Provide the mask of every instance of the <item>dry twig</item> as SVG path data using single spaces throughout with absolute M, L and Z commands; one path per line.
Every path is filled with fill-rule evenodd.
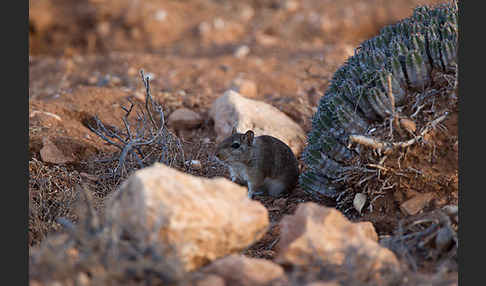
M 139 168 L 143 168 L 155 161 L 171 164 L 169 155 L 180 154 L 183 162 L 184 158 L 181 144 L 178 138 L 171 133 L 165 126 L 164 113 L 162 107 L 154 101 L 150 91 L 150 77 L 144 74 L 142 69 L 140 73 L 146 92 L 145 105 L 143 109 L 139 104 L 135 104 L 130 100 L 130 108 L 120 107 L 126 112 L 122 119 L 124 130 L 122 131 L 115 128 L 107 128 L 98 117 L 94 117 L 95 126 L 88 125 L 88 128 L 105 141 L 111 145 L 117 147 L 120 151 L 117 166 L 113 169 L 112 176 L 121 175 L 122 170 L 125 166 L 129 156 L 134 159 Z M 171 152 L 170 147 L 174 142 L 178 151 L 173 154 L 167 154 Z M 136 109 L 135 125 L 129 119 Z M 157 159 L 152 158 L 158 154 L 160 150 L 162 151 Z
M 444 114 L 432 121 L 424 127 L 418 136 L 412 139 L 406 141 L 398 142 L 388 142 L 384 141 L 374 138 L 362 135 L 350 135 L 348 149 L 352 143 L 356 143 L 362 145 L 372 148 L 380 153 L 387 155 L 393 152 L 394 150 L 408 147 L 423 139 L 424 136 L 433 129 L 447 117 L 448 113 L 447 110 Z

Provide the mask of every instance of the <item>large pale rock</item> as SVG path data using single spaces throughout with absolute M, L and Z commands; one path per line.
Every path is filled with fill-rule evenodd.
M 248 98 L 255 98 L 258 94 L 257 86 L 255 82 L 250 80 L 239 77 L 236 77 L 231 83 L 231 85 L 230 89 Z
M 270 282 L 273 282 L 278 280 L 283 281 L 286 279 L 283 268 L 279 265 L 265 259 L 251 258 L 241 255 L 234 254 L 217 260 L 202 269 L 201 272 L 209 274 L 213 274 L 217 275 L 225 280 L 225 285 L 246 286 L 269 285 Z
M 264 206 L 258 202 L 248 198 L 246 189 L 224 178 L 209 179 L 186 174 L 162 164 L 157 163 L 152 166 L 139 170 L 126 180 L 110 198 L 106 210 L 108 218 L 123 224 L 140 224 L 145 226 L 153 232 L 153 239 L 157 239 L 161 244 L 166 246 L 168 256 L 177 255 L 185 270 L 191 271 L 215 259 L 231 253 L 240 251 L 262 237 L 269 224 L 268 214 Z
M 184 286 L 188 286 L 192 285 L 199 286 L 224 286 L 226 285 L 224 280 L 223 278 L 213 274 L 210 274 L 206 276 L 203 276 L 197 280 L 192 281 L 192 283 L 181 284 Z
M 270 135 L 275 137 L 288 144 L 296 156 L 301 152 L 306 140 L 306 136 L 302 128 L 290 118 L 273 106 L 263 102 L 249 99 L 242 96 L 233 90 L 228 90 L 212 104 L 209 115 L 214 121 L 214 127 L 218 136 L 216 140 L 219 142 L 231 134 L 233 126 L 236 126 L 238 132 L 244 133 L 248 130 L 253 130 L 256 136 L 265 135 Z
M 378 235 L 372 223 L 368 221 L 362 221 L 364 222 L 360 222 L 354 223 L 355 226 L 361 229 L 362 232 L 364 233 L 366 237 L 376 242 L 378 242 Z
M 280 252 L 276 262 L 304 266 L 309 266 L 313 263 L 330 264 L 343 267 L 344 271 L 349 267 L 348 263 L 357 264 L 350 267 L 365 267 L 378 279 L 382 278 L 379 272 L 383 270 L 390 273 L 394 270 L 399 270 L 399 263 L 396 257 L 390 250 L 379 245 L 371 233 L 369 226 L 351 222 L 336 209 L 324 207 L 310 202 L 299 205 L 294 215 L 284 217 L 281 222 L 281 237 L 279 246 Z

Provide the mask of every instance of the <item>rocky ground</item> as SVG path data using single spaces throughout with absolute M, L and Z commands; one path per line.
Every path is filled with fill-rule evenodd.
M 111 240 L 79 232 L 69 238 L 53 236 L 58 231 L 69 231 L 70 222 L 96 229 L 109 223 L 115 224 L 127 216 L 108 211 L 119 208 L 131 210 L 132 204 L 114 196 L 121 185 L 140 166 L 128 156 L 118 175 L 111 173 L 117 166 L 121 150 L 89 129 L 100 122 L 110 131 L 125 130 L 123 118 L 132 102 L 136 107 L 127 120 L 133 128 L 135 112 L 145 110 L 146 89 L 139 73 L 142 68 L 150 77 L 150 90 L 153 101 L 161 106 L 167 149 L 151 149 L 151 155 L 167 154 L 166 163 L 181 172 L 162 179 L 141 176 L 142 185 L 157 180 L 168 182 L 177 177 L 189 182 L 186 173 L 206 178 L 229 177 L 228 173 L 212 156 L 227 119 L 211 110 L 216 100 L 232 89 L 242 97 L 270 105 L 295 125 L 296 139 L 310 131 L 312 116 L 335 70 L 349 57 L 360 42 L 377 34 L 382 27 L 410 15 L 417 5 L 444 2 L 408 0 L 393 1 L 379 0 L 354 1 L 302 0 L 229 1 L 219 0 L 154 1 L 102 0 L 47 0 L 29 2 L 29 241 L 32 285 L 45 285 L 54 280 L 85 285 L 108 280 L 116 283 L 150 283 L 151 279 L 180 281 L 179 272 L 193 271 L 183 282 L 190 285 L 342 285 L 411 284 L 457 285 L 457 257 L 449 245 L 438 247 L 440 239 L 448 229 L 439 206 L 457 205 L 457 143 L 457 116 L 447 122 L 448 133 L 444 135 L 456 149 L 444 155 L 440 168 L 429 171 L 444 178 L 433 194 L 419 195 L 413 190 L 399 198 L 392 195 L 383 202 L 383 211 L 366 212 L 349 220 L 333 209 L 333 202 L 311 198 L 297 187 L 291 195 L 277 199 L 260 196 L 254 202 L 246 199 L 246 189 L 233 184 L 210 187 L 221 190 L 221 194 L 204 192 L 198 195 L 182 194 L 192 204 L 173 210 L 177 215 L 166 219 L 184 225 L 193 220 L 201 224 L 187 228 L 194 232 L 183 234 L 167 226 L 165 241 L 173 250 L 161 249 L 168 257 L 174 253 L 183 256 L 182 262 L 159 266 L 153 257 L 142 261 L 146 267 L 111 268 L 80 257 L 91 250 L 94 244 L 81 244 L 86 252 L 69 244 L 73 237 L 96 237 L 100 260 L 115 255 L 105 249 Z M 77 207 L 83 200 L 83 189 L 87 190 L 89 205 L 102 222 L 86 222 L 86 214 Z M 161 188 L 162 197 L 156 196 L 149 200 L 171 208 L 180 200 L 166 188 Z M 440 222 L 438 228 L 423 228 L 406 220 L 421 214 L 427 220 Z M 190 251 L 174 243 L 180 235 L 208 244 L 196 244 Z M 47 255 L 46 242 L 63 247 L 57 256 Z M 157 212 L 135 210 L 136 214 L 151 221 L 158 216 Z M 305 142 L 288 137 L 288 143 L 298 151 Z M 252 114 L 251 107 L 243 115 L 252 118 L 254 127 L 263 120 Z M 130 257 L 137 252 L 128 246 L 118 251 Z M 254 220 L 242 220 L 237 213 L 250 213 Z M 149 268 L 154 273 L 173 273 L 169 277 L 146 274 Z M 413 237 L 413 231 L 424 231 L 424 237 Z M 435 241 L 429 251 L 424 240 Z M 72 262 L 61 266 L 55 260 Z M 444 213 L 455 215 L 450 206 Z M 207 222 L 222 226 L 212 229 Z M 188 217 L 188 210 L 200 210 Z M 146 248 L 155 247 L 144 240 Z M 206 235 L 196 236 L 203 228 Z M 127 276 L 127 268 L 136 269 Z M 140 233 L 152 233 L 143 228 Z

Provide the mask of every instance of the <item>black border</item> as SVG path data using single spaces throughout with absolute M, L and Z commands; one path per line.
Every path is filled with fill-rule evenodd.
M 2 2 L 9 5 L 3 5 L 1 21 L 2 33 L 2 49 L 3 53 L 2 70 L 2 89 L 2 126 L 4 127 L 2 144 L 2 179 L 7 179 L 2 181 L 2 203 L 0 209 L 0 216 L 2 220 L 2 242 L 3 250 L 2 257 L 5 262 L 2 271 L 2 284 L 11 285 L 28 285 L 28 259 L 29 255 L 28 246 L 28 181 L 29 177 L 28 168 L 28 91 L 29 83 L 28 79 L 29 73 L 28 13 L 29 1 L 20 1 Z
M 481 226 L 486 224 L 482 221 L 484 206 L 474 206 L 473 202 L 481 203 L 482 199 L 474 197 L 483 193 L 482 188 L 471 180 L 476 177 L 481 178 L 481 167 L 477 168 L 472 166 L 471 157 L 477 157 L 476 153 L 481 153 L 481 138 L 467 138 L 467 129 L 471 129 L 468 134 L 472 134 L 471 130 L 479 131 L 484 123 L 481 119 L 481 115 L 485 113 L 483 106 L 478 100 L 482 97 L 482 89 L 472 88 L 472 84 L 484 82 L 479 72 L 469 71 L 466 54 L 469 54 L 469 59 L 482 57 L 482 47 L 479 43 L 466 45 L 465 40 L 468 34 L 477 41 L 480 40 L 482 32 L 475 29 L 476 21 L 482 21 L 483 17 L 479 15 L 483 10 L 478 7 L 476 15 L 472 15 L 473 8 L 468 10 L 466 15 L 464 0 L 459 0 L 458 4 L 459 12 L 459 46 L 458 53 L 459 73 L 458 77 L 459 121 L 458 129 L 459 139 L 459 241 L 458 255 L 459 259 L 459 285 L 474 285 L 474 281 L 479 281 L 474 274 L 481 274 L 482 263 L 475 263 L 469 252 L 486 253 L 476 248 L 480 243 L 472 245 L 471 238 L 481 238 L 481 232 L 472 233 L 471 230 L 475 229 L 480 230 Z M 481 3 L 477 1 L 468 1 L 467 4 Z M 465 154 L 469 150 L 469 159 Z M 475 47 L 475 51 L 471 51 L 471 47 Z M 477 146 L 472 146 L 474 142 Z M 479 126 L 474 123 L 479 123 Z

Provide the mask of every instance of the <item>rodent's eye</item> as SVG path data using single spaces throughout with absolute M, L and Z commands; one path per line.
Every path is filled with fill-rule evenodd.
M 238 142 L 234 142 L 231 146 L 232 148 L 236 149 L 240 147 L 240 144 Z

